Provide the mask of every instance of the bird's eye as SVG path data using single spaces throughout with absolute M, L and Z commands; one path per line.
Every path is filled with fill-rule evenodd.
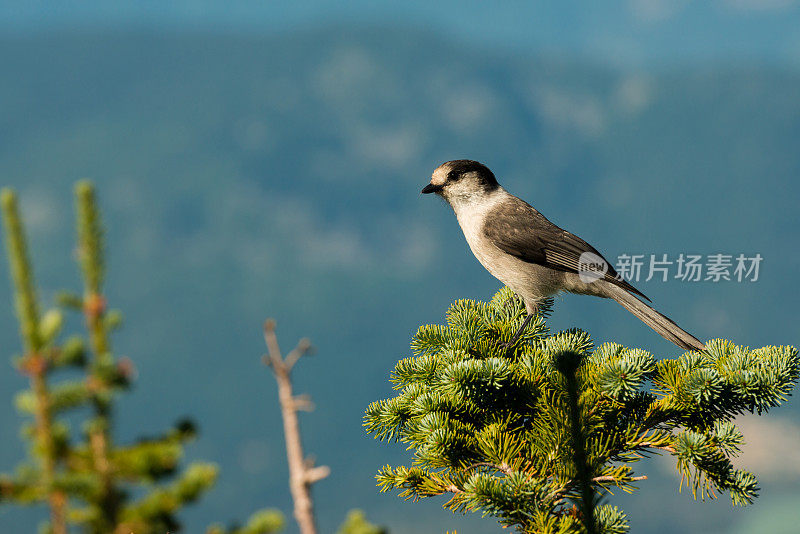
M 460 175 L 457 171 L 454 170 L 449 172 L 447 177 L 447 181 L 451 182 L 456 181 L 459 179 Z

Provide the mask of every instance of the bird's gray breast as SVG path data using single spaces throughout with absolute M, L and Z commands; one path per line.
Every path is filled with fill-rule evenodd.
M 544 266 L 524 261 L 503 251 L 486 235 L 485 226 L 490 223 L 493 210 L 505 199 L 498 194 L 498 198 L 459 209 L 454 208 L 459 222 L 470 249 L 481 264 L 495 277 L 505 284 L 526 301 L 534 301 L 557 293 L 562 286 L 563 273 L 554 270 Z

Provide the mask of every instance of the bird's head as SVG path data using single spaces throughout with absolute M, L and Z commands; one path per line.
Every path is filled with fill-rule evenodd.
M 458 203 L 463 203 L 477 200 L 484 197 L 499 187 L 498 183 L 493 173 L 485 166 L 477 161 L 469 160 L 455 160 L 444 163 L 435 169 L 431 178 L 431 182 L 420 192 L 425 194 L 434 193 L 439 195 L 452 205 Z

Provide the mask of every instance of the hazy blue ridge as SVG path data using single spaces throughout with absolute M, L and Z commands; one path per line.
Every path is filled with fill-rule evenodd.
M 619 254 L 761 254 L 764 258 L 758 283 L 635 282 L 668 315 L 700 338 L 723 337 L 747 345 L 798 344 L 796 294 L 785 285 L 796 278 L 800 150 L 800 71 L 785 67 L 710 62 L 650 69 L 620 68 L 552 55 L 500 54 L 489 49 L 456 47 L 432 32 L 385 27 L 368 29 L 341 25 L 277 37 L 227 36 L 219 33 L 123 31 L 70 33 L 65 31 L 0 37 L 0 184 L 18 187 L 45 302 L 61 287 L 79 288 L 73 250 L 71 187 L 77 178 L 95 180 L 109 227 L 109 302 L 125 311 L 126 326 L 114 340 L 119 353 L 133 358 L 139 374 L 135 391 L 120 403 L 121 440 L 156 432 L 187 413 L 200 421 L 201 437 L 190 454 L 222 465 L 219 487 L 185 515 L 190 533 L 215 520 L 242 519 L 264 505 L 291 511 L 275 384 L 259 359 L 264 350 L 259 326 L 266 316 L 277 317 L 280 340 L 287 349 L 300 335 L 312 338 L 318 354 L 296 368 L 297 391 L 312 394 L 318 410 L 301 418 L 307 450 L 332 468 L 332 476 L 314 487 L 322 526 L 332 532 L 349 508 L 364 507 L 373 522 L 388 524 L 394 533 L 459 531 L 468 534 L 500 531 L 489 521 L 450 515 L 436 503 L 412 504 L 376 491 L 373 476 L 381 465 L 406 462 L 403 447 L 376 443 L 361 429 L 361 415 L 369 402 L 390 395 L 388 374 L 419 324 L 441 321 L 447 305 L 458 297 L 489 299 L 499 285 L 472 258 L 449 207 L 419 193 L 436 164 L 465 156 L 487 163 L 506 187 L 613 259 Z M 619 498 L 637 533 L 708 532 L 750 524 L 771 505 L 732 512 L 727 501 L 704 505 L 677 493 L 678 478 L 654 460 L 639 496 Z M 557 300 L 552 326 L 586 328 L 598 342 L 612 340 L 671 356 L 677 351 L 613 302 L 570 296 Z M 24 453 L 11 398 L 25 383 L 7 362 L 0 376 L 0 470 L 8 471 Z M 0 343 L 5 357 L 19 350 L 8 285 L 0 282 Z M 41 513 L 0 508 L 0 531 L 30 531 Z M 765 479 L 763 501 L 800 492 L 796 482 Z M 793 401 L 780 415 L 798 413 Z M 0 278 L 9 276 L 3 259 Z

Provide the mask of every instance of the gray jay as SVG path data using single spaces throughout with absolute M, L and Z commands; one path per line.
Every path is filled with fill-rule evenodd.
M 580 238 L 558 227 L 527 203 L 509 193 L 499 185 L 493 173 L 481 163 L 470 160 L 454 160 L 440 165 L 432 174 L 431 182 L 421 192 L 438 194 L 452 207 L 469 246 L 474 255 L 489 272 L 515 292 L 525 303 L 527 316 L 508 345 L 515 343 L 537 309 L 537 305 L 542 299 L 560 292 L 568 292 L 614 299 L 661 336 L 686 350 L 705 350 L 704 344 L 639 298 L 651 300 L 618 275 L 597 250 Z

